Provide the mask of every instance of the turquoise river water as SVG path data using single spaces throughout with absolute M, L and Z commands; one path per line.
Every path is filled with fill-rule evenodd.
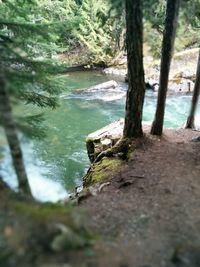
M 77 72 L 66 75 L 64 78 L 66 82 L 66 90 L 60 98 L 61 104 L 59 108 L 53 111 L 49 110 L 45 111 L 47 133 L 47 137 L 42 140 L 28 140 L 23 138 L 23 149 L 26 166 L 32 191 L 36 199 L 43 201 L 50 201 L 54 202 L 66 197 L 72 192 L 76 186 L 81 186 L 82 183 L 81 178 L 86 171 L 89 165 L 85 144 L 86 135 L 124 116 L 126 85 L 116 77 L 106 76 L 97 72 Z M 184 124 L 189 110 L 191 100 L 191 96 L 168 96 L 165 118 L 165 127 L 169 127 L 173 128 L 180 127 Z M 4 138 L 1 132 L 1 138 L 0 145 L 1 149 L 0 168 L 0 173 L 4 179 L 13 189 L 17 188 L 17 181 L 13 171 L 8 149 Z M 120 86 L 118 90 L 114 92 L 76 93 L 75 89 L 86 88 L 112 79 L 118 80 Z M 153 92 L 147 91 L 145 98 L 143 121 L 147 123 L 151 123 L 154 115 L 156 102 L 156 96 Z M 199 104 L 197 118 L 200 122 L 200 106 Z

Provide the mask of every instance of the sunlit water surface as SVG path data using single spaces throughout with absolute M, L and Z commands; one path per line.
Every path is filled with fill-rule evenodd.
M 74 191 L 74 188 L 82 184 L 81 178 L 86 171 L 89 165 L 85 144 L 86 135 L 124 116 L 126 85 L 122 82 L 118 80 L 120 86 L 117 92 L 76 93 L 75 90 L 85 88 L 113 79 L 118 79 L 114 77 L 105 76 L 97 72 L 77 72 L 65 76 L 66 85 L 66 89 L 60 100 L 61 104 L 59 108 L 53 111 L 49 110 L 45 111 L 47 133 L 47 137 L 42 140 L 27 140 L 27 138 L 22 138 L 23 149 L 26 166 L 32 191 L 35 198 L 41 201 L 50 201 L 54 202 L 67 197 Z M 169 127 L 173 128 L 180 127 L 184 124 L 189 110 L 191 100 L 191 96 L 168 97 L 165 118 L 165 127 Z M 17 180 L 12 168 L 11 159 L 1 131 L 0 152 L 0 173 L 4 179 L 12 188 L 17 189 Z M 156 96 L 153 92 L 147 91 L 145 99 L 143 121 L 147 123 L 151 123 L 154 115 L 156 102 Z M 199 121 L 200 115 L 200 106 L 199 104 L 197 118 Z

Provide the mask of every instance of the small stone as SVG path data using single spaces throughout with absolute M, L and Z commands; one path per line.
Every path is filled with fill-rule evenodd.
M 104 146 L 108 146 L 112 144 L 112 141 L 109 139 L 103 139 L 102 141 L 101 139 L 101 144 Z
M 84 247 L 86 244 L 87 243 L 86 240 L 73 231 L 73 230 L 66 226 L 61 224 L 59 224 L 55 226 L 61 232 L 57 235 L 56 235 L 51 243 L 51 249 L 56 252 L 59 252 L 64 251 L 67 249 L 76 249 Z
M 6 226 L 4 229 L 4 234 L 7 238 L 8 237 L 12 236 L 13 232 L 13 228 L 10 226 Z

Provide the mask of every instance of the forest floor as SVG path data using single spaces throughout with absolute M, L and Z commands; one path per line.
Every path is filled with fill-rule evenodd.
M 164 131 L 164 136 L 159 139 L 146 134 L 144 138 L 138 140 L 138 145 L 131 155 L 129 161 L 125 161 L 119 172 L 115 175 L 109 178 L 109 182 L 94 196 L 90 196 L 82 200 L 79 206 L 72 209 L 66 204 L 62 205 L 44 204 L 35 203 L 12 194 L 0 186 L 1 197 L 0 206 L 0 267 L 7 267 L 132 267 L 200 267 L 200 143 L 199 138 L 200 132 L 189 130 L 169 130 Z M 95 239 L 94 243 L 87 242 L 89 236 L 82 226 L 94 233 L 90 238 Z
M 163 139 L 154 138 L 147 136 L 139 142 L 139 146 L 117 175 L 109 179 L 110 184 L 104 187 L 101 192 L 96 196 L 90 197 L 83 201 L 80 208 L 83 209 L 88 218 L 88 224 L 92 230 L 99 234 L 101 238 L 96 244 L 94 251 L 95 254 L 90 265 L 84 265 L 82 266 L 117 267 L 171 267 L 175 266 L 200 267 L 200 140 L 196 139 L 200 134 L 200 132 L 182 129 L 176 130 L 165 130 Z

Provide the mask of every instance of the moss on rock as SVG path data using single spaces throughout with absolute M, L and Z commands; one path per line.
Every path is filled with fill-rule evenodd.
M 104 182 L 110 178 L 116 173 L 118 172 L 122 164 L 122 162 L 120 159 L 116 158 L 109 158 L 105 157 L 100 161 L 98 162 L 93 164 L 84 178 L 84 186 L 89 186 L 93 184 L 98 183 Z
M 35 202 L 29 203 L 28 204 L 24 202 L 17 202 L 13 204 L 14 208 L 18 215 L 22 215 L 35 221 L 49 222 L 57 220 L 64 221 L 68 218 L 70 218 L 70 216 L 73 210 L 72 205 L 68 204 L 64 205 L 48 203 L 43 204 Z

